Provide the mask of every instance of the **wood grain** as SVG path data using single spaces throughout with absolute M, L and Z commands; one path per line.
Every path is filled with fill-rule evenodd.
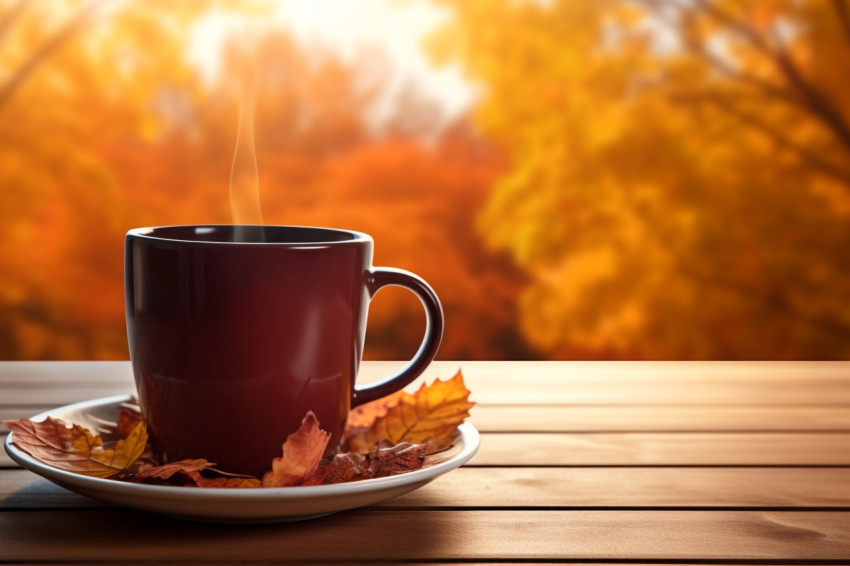
M 641 406 L 549 406 L 495 406 L 478 404 L 472 411 L 471 423 L 482 432 L 519 432 L 666 431 L 850 431 L 850 405 L 841 408 L 817 406 L 750 406 L 746 407 L 704 406 L 691 407 Z
M 693 405 L 720 404 L 725 406 L 818 404 L 831 405 L 850 405 L 850 365 L 840 362 L 536 362 L 438 362 L 429 367 L 413 387 L 424 381 L 451 377 L 461 366 L 474 400 L 483 404 L 544 404 Z M 131 371 L 128 362 L 0 362 L 0 382 L 4 383 L 3 405 L 28 404 L 53 406 L 126 392 L 132 388 Z M 398 362 L 364 362 L 360 380 L 367 382 L 388 375 L 404 365 Z
M 379 555 L 383 561 L 428 560 L 615 560 L 626 556 L 633 560 L 839 560 L 850 555 L 850 514 L 838 512 L 574 511 L 420 511 L 360 510 L 300 523 L 259 526 L 222 526 L 197 524 L 129 511 L 128 510 L 14 511 L 0 514 L 0 539 L 4 544 L 4 561 L 96 561 L 144 555 L 147 560 L 247 560 L 274 560 L 302 562 L 309 560 L 373 560 Z
M 470 508 L 728 508 L 812 508 L 850 509 L 850 471 L 843 469 L 780 468 L 776 469 L 752 468 L 737 469 L 723 468 L 512 468 L 504 469 L 460 468 L 409 494 L 379 504 L 377 508 L 436 509 Z M 70 492 L 25 470 L 6 470 L 0 477 L 0 509 L 40 508 L 47 509 L 112 506 Z
M 487 434 L 482 436 L 481 447 L 471 465 L 508 466 L 514 465 L 531 466 L 593 466 L 604 465 L 637 466 L 655 465 L 674 466 L 727 465 L 742 466 L 781 465 L 850 465 L 850 433 L 825 434 L 803 433 L 598 433 L 552 434 L 519 433 L 515 434 Z
M 511 433 L 507 434 L 483 434 L 480 449 L 469 465 L 476 466 L 743 466 L 850 466 L 850 433 L 817 434 L 813 433 Z M 5 453 L 0 456 L 0 467 L 13 465 Z
M 412 493 L 372 507 L 303 523 L 257 526 L 204 525 L 113 507 L 69 492 L 12 465 L 6 453 L 0 453 L 0 562 L 38 563 L 333 562 L 499 563 L 522 562 L 685 563 L 838 564 L 850 557 L 850 362 L 437 362 L 419 381 L 450 377 L 461 366 L 476 402 L 471 421 L 482 431 L 482 449 L 469 464 Z M 0 362 L 0 418 L 20 418 L 69 403 L 132 391 L 133 383 L 128 362 Z M 405 365 L 400 362 L 364 362 L 360 378 L 365 382 L 385 377 Z
M 691 407 L 687 408 L 647 406 L 493 406 L 480 404 L 473 408 L 470 422 L 481 432 L 615 432 L 623 431 L 642 432 L 722 431 L 727 432 L 768 431 L 850 431 L 850 406 L 843 408 L 814 406 L 736 407 Z M 54 406 L 0 406 L 0 420 L 25 418 L 57 408 Z M 9 431 L 0 423 L 0 435 Z

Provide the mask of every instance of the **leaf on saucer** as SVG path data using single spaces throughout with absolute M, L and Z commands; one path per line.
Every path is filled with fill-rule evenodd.
M 326 463 L 322 463 L 313 477 L 309 478 L 305 483 L 309 485 L 331 484 L 383 477 L 403 473 L 421 468 L 424 464 L 427 445 L 404 442 L 395 446 L 383 447 L 375 447 L 372 451 L 365 454 L 350 452 L 336 455 Z
M 251 476 L 231 475 L 209 478 L 203 476 L 198 472 L 192 472 L 189 475 L 197 487 L 208 488 L 258 488 L 263 486 L 261 480 Z M 217 470 L 212 469 L 211 472 L 217 472 Z
M 127 403 L 121 403 L 116 426 L 116 432 L 121 438 L 128 436 L 137 425 L 138 423 L 143 421 L 144 419 L 138 405 Z
M 170 463 L 145 470 L 133 476 L 132 481 L 146 483 L 167 483 L 185 486 L 208 487 L 223 487 L 227 488 L 240 487 L 260 487 L 261 483 L 257 478 L 246 475 L 225 473 L 214 468 L 215 464 L 203 459 L 187 459 Z M 202 471 L 218 476 L 211 478 L 202 475 Z
M 390 409 L 396 405 L 405 393 L 402 391 L 398 391 L 389 395 L 356 407 L 350 411 L 346 424 L 344 436 L 349 437 L 357 433 L 363 432 L 369 428 L 380 418 L 385 416 Z
M 312 411 L 308 411 L 299 429 L 288 436 L 282 447 L 283 452 L 282 457 L 273 459 L 272 469 L 263 476 L 262 483 L 263 487 L 283 487 L 301 485 L 311 476 L 315 473 L 329 440 L 330 435 L 319 428 L 318 420 Z
M 355 433 L 345 440 L 347 449 L 362 453 L 369 453 L 380 441 L 385 440 L 393 445 L 405 442 L 418 444 L 427 443 L 430 449 L 437 449 L 451 444 L 451 438 L 457 431 L 458 426 L 469 416 L 469 411 L 474 404 L 468 400 L 470 392 L 466 387 L 460 370 L 452 379 L 445 381 L 437 380 L 428 386 L 424 384 L 414 394 L 402 393 L 394 405 L 387 410 L 386 414 L 376 419 L 368 429 Z
M 18 447 L 45 464 L 64 470 L 94 477 L 107 478 L 121 475 L 141 456 L 147 443 L 147 433 L 143 422 L 138 423 L 126 438 L 119 441 L 111 448 L 104 448 L 101 438 L 80 425 L 70 425 L 60 420 L 49 417 L 40 423 L 25 419 L 3 422 L 13 433 L 12 442 Z
M 147 479 L 154 479 L 167 480 L 172 478 L 176 474 L 187 474 L 190 472 L 198 472 L 216 465 L 204 459 L 186 459 L 179 461 L 161 465 L 141 471 L 133 476 L 133 481 L 143 481 Z

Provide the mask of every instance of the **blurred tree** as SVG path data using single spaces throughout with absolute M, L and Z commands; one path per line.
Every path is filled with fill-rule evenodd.
M 433 285 L 444 303 L 448 325 L 439 356 L 444 359 L 528 358 L 537 355 L 524 341 L 516 329 L 516 300 L 524 280 L 506 254 L 486 251 L 469 217 L 481 209 L 492 182 L 503 167 L 503 161 L 461 121 L 425 143 L 417 138 L 430 131 L 433 120 L 422 120 L 417 113 L 436 111 L 427 101 L 410 94 L 415 88 L 404 89 L 388 122 L 373 123 L 370 116 L 382 83 L 391 70 L 380 56 L 369 52 L 345 64 L 331 51 L 319 45 L 301 46 L 283 32 L 272 32 L 256 43 L 256 145 L 264 221 L 271 224 L 304 224 L 354 229 L 370 233 L 376 241 L 376 264 L 405 268 L 420 274 Z M 240 72 L 239 45 L 229 44 L 217 83 L 209 87 L 210 95 L 189 105 L 171 104 L 184 110 L 173 122 L 180 125 L 150 143 L 111 143 L 102 149 L 143 224 L 230 222 L 227 188 L 236 124 L 233 82 Z M 402 359 L 413 355 L 424 332 L 424 315 L 418 300 L 407 292 L 392 288 L 382 291 L 370 308 L 366 356 L 373 359 Z
M 850 66 L 850 11 L 845 1 L 626 0 L 519 2 L 479 0 L 441 0 L 455 15 L 430 44 L 437 60 L 459 59 L 486 90 L 476 116 L 478 128 L 509 155 L 510 170 L 500 178 L 479 221 L 479 229 L 493 248 L 508 250 L 533 280 L 521 298 L 522 329 L 532 343 L 550 355 L 643 358 L 850 358 L 850 263 L 846 260 L 850 234 L 850 97 L 844 73 Z
M 199 92 L 194 70 L 185 62 L 188 23 L 213 6 L 227 6 L 227 2 L 174 3 L 163 0 L 123 3 L 93 1 L 40 2 L 19 0 L 0 2 L 0 187 L 0 270 L 0 359 L 55 359 L 127 357 L 123 326 L 122 245 L 124 232 L 141 218 L 138 211 L 126 205 L 126 187 L 119 184 L 112 167 L 98 150 L 113 143 L 144 143 L 158 136 L 170 119 L 162 104 L 168 91 L 178 90 L 191 99 Z M 258 3 L 249 9 L 262 10 Z

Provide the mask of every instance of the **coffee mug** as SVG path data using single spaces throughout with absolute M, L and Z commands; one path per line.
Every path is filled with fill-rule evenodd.
M 350 408 L 399 390 L 420 375 L 437 354 L 445 322 L 440 301 L 430 286 L 416 275 L 399 269 L 372 267 L 373 239 L 366 234 L 346 230 L 291 226 L 196 225 L 140 228 L 129 231 L 125 241 L 125 296 L 129 348 L 139 399 L 153 448 L 166 463 L 188 458 L 205 458 L 224 470 L 258 476 L 268 470 L 287 436 L 298 429 L 307 411 L 314 411 L 322 429 L 330 433 L 329 451 L 339 442 Z M 355 383 L 363 352 L 368 304 L 378 290 L 390 284 L 405 287 L 419 297 L 426 311 L 426 330 L 421 346 L 405 369 L 382 382 L 357 387 Z

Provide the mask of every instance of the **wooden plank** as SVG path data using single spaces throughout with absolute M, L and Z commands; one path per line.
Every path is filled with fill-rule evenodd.
M 695 384 L 689 387 L 682 384 L 672 389 L 662 384 L 652 384 L 621 386 L 610 384 L 577 385 L 566 383 L 524 384 L 520 387 L 504 387 L 467 385 L 471 391 L 470 399 L 482 405 L 556 405 L 573 406 L 577 405 L 699 407 L 706 406 L 743 408 L 756 406 L 808 406 L 817 405 L 846 409 L 850 408 L 850 385 L 836 382 L 826 383 L 814 381 L 790 384 L 760 385 L 756 388 L 741 384 L 734 386 L 719 382 Z M 135 389 L 132 384 L 117 383 L 109 384 L 14 384 L 3 384 L 0 403 L 4 406 L 58 407 L 72 403 L 116 395 L 134 393 Z M 411 388 L 418 386 L 418 381 Z
M 850 362 L 462 362 L 440 362 L 430 366 L 419 382 L 450 377 L 461 366 L 474 400 L 484 404 L 532 404 L 711 405 L 745 406 L 749 405 L 804 404 L 850 405 Z M 128 362 L 0 362 L 0 382 L 4 382 L 2 404 L 34 404 L 59 405 L 111 394 L 133 387 Z M 392 373 L 403 364 L 397 362 L 364 362 L 361 377 L 364 383 Z M 44 386 L 40 389 L 32 387 L 37 383 Z
M 34 414 L 42 410 L 48 410 L 69 404 L 117 395 L 131 394 L 135 393 L 135 388 L 124 384 L 64 384 L 60 385 L 50 384 L 40 384 L 36 386 L 25 384 L 10 385 L 6 384 L 2 388 L 2 407 L 17 409 L 31 407 Z
M 469 465 L 478 466 L 742 466 L 850 466 L 850 433 L 814 434 L 810 433 L 531 433 L 482 434 L 481 448 Z M 0 454 L 0 468 L 16 466 L 3 450 Z
M 471 421 L 481 432 L 541 432 L 670 431 L 850 431 L 850 406 L 840 408 L 830 407 L 771 406 L 731 407 L 715 406 L 707 407 L 611 406 L 502 406 L 478 405 L 471 410 Z
M 445 566 L 449 564 L 453 566 L 527 566 L 535 564 L 548 564 L 552 562 L 522 561 L 474 562 L 460 561 L 442 562 L 409 560 L 396 563 L 409 564 L 415 564 L 419 566 Z M 189 558 L 185 558 L 178 560 L 167 560 L 145 561 L 137 557 L 130 560 L 112 560 L 98 564 L 119 564 L 123 566 L 132 566 L 156 564 L 158 566 L 182 566 L 186 564 L 209 564 L 204 560 L 196 560 Z M 330 561 L 318 561 L 310 560 L 309 566 L 338 566 L 342 563 L 356 565 L 361 563 L 336 560 Z M 662 562 L 640 561 L 641 566 L 693 566 L 693 563 Z M 606 562 L 575 562 L 569 559 L 568 563 L 572 566 L 597 566 Z M 50 566 L 80 566 L 75 562 L 50 562 Z M 813 563 L 790 563 L 782 560 L 781 566 L 811 566 Z M 752 564 L 746 564 L 723 561 L 723 566 L 752 566 Z M 282 563 L 280 559 L 271 559 L 268 563 L 275 564 Z M 382 563 L 377 560 L 369 564 Z M 263 564 L 267 561 L 261 561 L 256 563 Z M 820 561 L 815 564 L 825 564 Z M 830 560 L 827 564 L 834 564 Z M 769 561 L 762 564 L 770 564 Z
M 97 362 L 83 361 L 2 361 L 0 365 L 0 384 L 9 383 L 68 383 L 91 384 L 106 384 L 120 382 L 129 383 L 133 382 L 132 372 L 129 361 L 101 361 Z
M 5 561 L 36 561 L 69 560 L 89 562 L 144 555 L 147 560 L 274 560 L 299 562 L 317 560 L 405 561 L 410 560 L 596 560 L 843 560 L 850 555 L 850 513 L 830 512 L 582 511 L 429 511 L 405 512 L 366 509 L 299 523 L 244 527 L 198 524 L 125 510 L 17 511 L 0 513 L 0 537 Z M 93 541 L 93 533 L 107 533 Z
M 738 509 L 757 508 L 850 508 L 850 470 L 839 468 L 814 469 L 810 468 L 688 468 L 460 468 L 416 491 L 380 504 L 377 508 L 438 509 L 467 508 L 712 508 Z M 47 509 L 112 506 L 70 492 L 25 470 L 0 470 L 0 509 Z
M 42 510 L 68 508 L 101 508 L 114 506 L 69 491 L 27 470 L 21 469 L 0 470 L 0 512 L 5 509 L 18 509 L 25 508 Z
M 639 466 L 651 465 L 682 466 L 732 465 L 737 466 L 783 465 L 790 466 L 810 465 L 831 466 L 850 465 L 850 433 L 823 434 L 805 433 L 601 433 L 549 434 L 486 434 L 482 436 L 481 448 L 470 465 L 509 466 L 513 465 L 528 466 L 552 465 L 557 466 L 595 466 L 606 465 Z
M 850 380 L 850 361 L 639 361 L 617 362 L 595 361 L 435 361 L 425 372 L 426 379 L 451 377 L 460 368 L 468 381 L 484 380 L 481 385 L 491 384 L 516 386 L 517 381 L 564 381 L 594 383 L 619 383 L 623 382 L 642 383 L 663 381 L 667 383 L 690 382 L 721 379 L 732 382 L 745 381 L 790 381 L 813 378 L 845 381 Z M 113 382 L 117 379 L 132 381 L 132 372 L 128 361 L 93 362 L 89 361 L 0 361 L 0 381 L 52 381 Z M 407 362 L 397 361 L 363 361 L 360 374 L 365 381 L 378 380 L 400 370 Z
M 608 432 L 631 431 L 635 432 L 716 431 L 850 431 L 850 408 L 818 407 L 701 407 L 679 408 L 675 407 L 597 406 L 523 406 L 519 407 L 478 405 L 472 409 L 471 423 L 482 432 Z M 56 407 L 48 406 L 0 406 L 0 420 L 26 418 Z M 0 423 L 0 435 L 9 431 Z
M 553 562 L 525 561 L 495 561 L 473 562 L 453 560 L 449 562 L 423 561 L 410 559 L 396 562 L 402 564 L 415 564 L 419 566 L 510 566 L 551 564 Z M 107 562 L 99 562 L 99 564 L 119 564 L 123 566 L 132 566 L 156 564 L 158 566 L 182 566 L 186 564 L 209 564 L 207 560 L 196 560 L 189 558 L 185 558 L 178 560 L 166 560 L 146 561 L 138 557 L 128 560 L 111 560 Z M 349 564 L 353 566 L 370 566 L 374 564 L 382 564 L 379 557 L 374 561 L 366 563 L 335 560 L 329 561 L 309 561 L 309 566 L 340 566 L 340 564 Z M 640 561 L 641 566 L 693 566 L 693 563 Z M 577 562 L 569 560 L 565 561 L 572 566 L 598 566 L 609 562 Z M 780 566 L 812 566 L 812 563 L 802 563 L 782 561 Z M 50 566 L 79 566 L 78 562 L 66 562 L 50 562 Z M 723 566 L 752 566 L 752 563 L 740 563 L 723 561 Z M 252 562 L 258 564 L 273 564 L 284 563 L 280 559 L 267 561 Z M 819 562 L 814 564 L 834 564 L 833 560 L 825 563 Z M 758 564 L 771 564 L 771 562 L 761 562 Z M 842 566 L 846 566 L 846 563 L 839 562 Z
M 444 505 L 472 508 L 503 507 L 654 508 L 677 507 L 721 508 L 808 507 L 850 508 L 850 470 L 839 468 L 823 469 L 801 468 L 536 468 L 478 468 L 464 467 L 440 478 L 422 489 L 382 505 L 409 507 L 437 507 Z

